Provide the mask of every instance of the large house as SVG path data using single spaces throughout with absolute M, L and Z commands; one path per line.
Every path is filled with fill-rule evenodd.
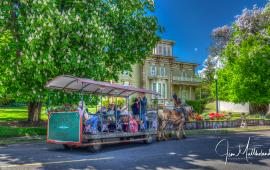
M 190 63 L 177 61 L 175 56 L 173 56 L 173 47 L 175 43 L 174 41 L 166 40 L 161 40 L 156 46 L 153 51 L 152 55 L 145 60 L 143 64 L 137 64 L 132 66 L 132 72 L 130 77 L 129 72 L 124 72 L 120 77 L 119 83 L 126 85 L 130 85 L 136 87 L 150 89 L 158 92 L 162 95 L 158 98 L 165 99 L 171 98 L 174 92 L 183 100 L 195 100 L 195 90 L 200 84 L 200 80 L 195 77 L 195 70 L 198 64 L 194 63 Z M 154 98 L 154 96 L 150 96 L 148 97 Z

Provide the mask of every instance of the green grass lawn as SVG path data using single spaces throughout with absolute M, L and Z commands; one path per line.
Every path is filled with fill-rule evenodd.
M 0 107 L 0 122 L 3 121 L 22 121 L 27 120 L 28 116 L 27 107 Z M 45 112 L 45 108 L 43 106 L 41 116 L 41 120 L 47 120 L 47 116 Z
M 0 122 L 15 121 L 23 121 L 27 120 L 28 116 L 27 107 L 0 107 Z M 44 108 L 43 106 L 41 116 L 41 120 L 47 120 L 48 117 L 45 110 L 45 106 Z M 96 112 L 96 108 L 88 108 L 89 112 L 94 113 Z
M 46 128 L 32 127 L 12 127 L 0 126 L 0 139 L 3 138 L 15 137 L 22 136 L 31 136 L 42 135 L 46 135 Z
M 215 102 L 211 102 L 211 103 L 206 104 L 204 112 L 210 113 L 211 112 L 216 112 L 216 103 Z

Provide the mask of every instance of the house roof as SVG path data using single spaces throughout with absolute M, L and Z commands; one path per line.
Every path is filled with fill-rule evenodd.
M 159 42 L 160 43 L 164 43 L 172 45 L 174 45 L 176 42 L 172 40 L 161 39 Z

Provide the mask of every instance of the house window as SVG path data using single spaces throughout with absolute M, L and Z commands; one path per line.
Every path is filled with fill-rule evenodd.
M 171 46 L 167 46 L 167 56 L 172 56 L 172 53 Z
M 166 68 L 164 67 L 160 67 L 160 76 L 165 76 L 166 74 Z
M 152 91 L 155 91 L 156 93 L 156 83 L 152 83 Z M 155 95 L 152 95 L 152 99 L 155 98 Z
M 151 75 L 154 76 L 156 75 L 156 66 L 152 65 L 151 68 Z
M 152 90 L 160 94 L 162 96 L 157 97 L 160 98 L 167 98 L 167 86 L 166 82 L 162 81 L 157 81 L 159 82 L 153 82 L 152 85 Z M 152 98 L 155 98 L 154 94 L 153 96 L 152 94 Z
M 167 47 L 164 43 L 163 46 L 163 56 L 167 56 L 167 51 L 166 47 Z
M 158 54 L 158 46 L 155 46 L 155 48 L 153 48 L 153 54 L 156 55 Z
M 165 84 L 163 82 L 162 86 L 163 84 L 162 91 L 162 98 L 165 98 Z
M 158 91 L 157 92 L 161 94 L 161 83 L 158 83 Z
M 167 87 L 166 83 L 161 84 L 163 85 L 162 90 L 162 96 L 163 98 L 167 98 Z
M 129 76 L 129 71 L 124 70 L 126 71 L 123 72 L 123 76 Z
M 160 43 L 158 46 L 158 55 L 162 55 L 162 45 Z
M 156 92 L 157 91 L 156 88 L 156 83 L 152 83 L 152 90 Z

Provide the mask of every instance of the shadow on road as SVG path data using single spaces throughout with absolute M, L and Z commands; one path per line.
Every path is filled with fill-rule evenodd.
M 268 168 L 270 164 L 270 156 L 260 157 L 251 156 L 248 160 L 244 159 L 244 155 L 241 157 L 232 157 L 235 159 L 228 159 L 227 165 L 225 165 L 225 157 L 217 155 L 215 148 L 219 141 L 227 139 L 229 144 L 229 152 L 237 153 L 239 144 L 244 149 L 250 136 L 249 148 L 254 147 L 269 151 L 270 145 L 270 137 L 263 134 L 268 132 L 263 132 L 257 133 L 248 133 L 218 136 L 191 137 L 181 141 L 173 140 L 162 142 L 155 142 L 151 145 L 147 145 L 140 143 L 136 143 L 109 145 L 103 147 L 101 151 L 97 153 L 92 153 L 83 148 L 70 150 L 66 150 L 60 145 L 36 144 L 25 144 L 13 145 L 6 147 L 0 147 L 0 169 L 8 165 L 29 164 L 34 164 L 29 167 L 41 169 L 81 169 L 160 169 L 175 169 L 179 168 L 184 169 L 205 169 L 209 170 L 220 169 L 227 166 L 227 167 L 234 169 L 238 167 L 255 166 L 262 168 Z M 227 142 L 221 142 L 217 149 L 220 154 L 226 153 L 227 147 Z M 18 169 L 22 166 L 15 166 L 14 169 Z

